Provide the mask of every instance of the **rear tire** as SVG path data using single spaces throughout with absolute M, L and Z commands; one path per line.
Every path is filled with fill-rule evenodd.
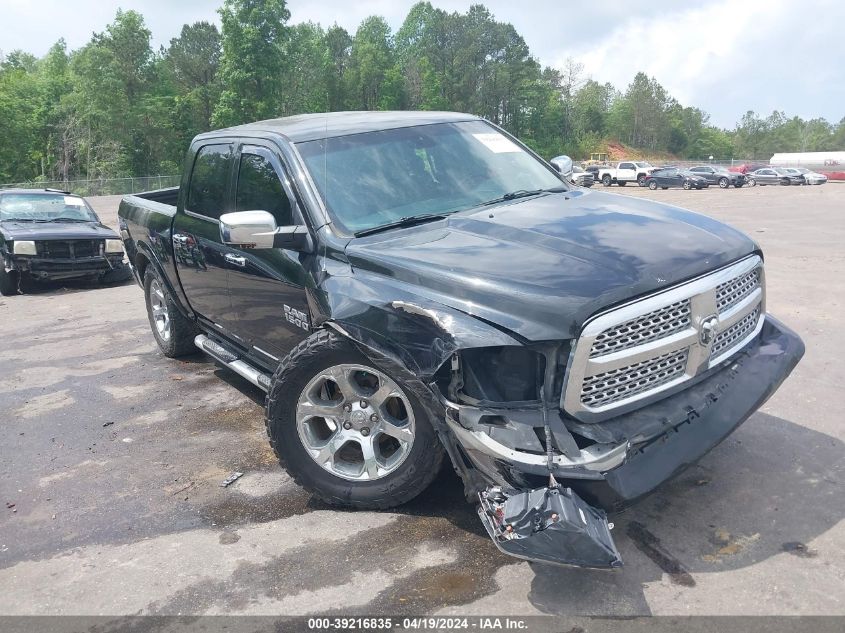
M 602 177 L 601 183 L 602 181 L 603 186 L 607 187 L 611 186 L 612 181 L 611 176 L 607 174 Z
M 653 191 L 657 189 L 658 187 L 657 183 L 653 180 L 648 183 L 648 188 Z
M 5 271 L 5 265 L 0 261 L 0 295 L 5 296 L 12 296 L 18 294 L 18 289 L 19 273 L 16 271 Z
M 413 388 L 408 387 L 414 376 L 389 376 L 348 341 L 333 332 L 321 330 L 312 334 L 292 350 L 275 371 L 266 403 L 266 427 L 271 445 L 282 466 L 298 484 L 327 504 L 363 509 L 385 509 L 406 503 L 422 492 L 439 473 L 444 454 L 443 448 Z M 390 383 L 396 388 L 391 397 L 402 402 L 405 426 L 386 426 L 394 431 L 405 428 L 408 442 L 396 442 L 403 454 L 398 464 L 389 468 L 380 461 L 371 473 L 366 461 L 360 464 L 361 473 L 352 473 L 365 445 L 376 446 L 381 439 L 392 440 L 390 434 L 379 428 L 389 415 L 382 406 L 372 429 L 364 433 L 360 426 L 373 418 L 366 415 L 353 416 L 362 412 L 361 406 L 377 407 L 377 392 Z M 351 384 L 358 373 L 377 380 L 370 395 L 360 395 L 361 383 Z M 328 392 L 325 381 L 314 396 L 310 392 L 321 378 L 334 386 Z M 319 402 L 321 416 L 313 415 L 315 397 Z M 345 380 L 335 383 L 330 376 L 344 376 Z M 374 460 L 385 457 L 378 447 Z M 404 410 L 405 401 L 410 405 L 411 411 Z M 303 410 L 303 397 L 309 406 Z M 317 420 L 316 432 L 310 428 Z
M 171 358 L 176 358 L 194 353 L 198 351 L 193 341 L 198 331 L 195 325 L 181 313 L 166 289 L 165 285 L 151 264 L 146 270 L 144 277 L 144 290 L 149 322 L 156 342 L 164 355 Z
M 720 188 L 725 189 L 729 187 L 730 183 L 728 179 L 729 178 L 723 177 L 719 179 L 718 183 Z
M 686 190 L 690 190 L 691 188 L 691 184 L 687 181 L 686 180 L 683 184 L 683 189 Z

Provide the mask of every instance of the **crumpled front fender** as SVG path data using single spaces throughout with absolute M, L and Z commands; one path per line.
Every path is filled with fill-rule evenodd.
M 458 350 L 476 347 L 522 345 L 521 341 L 501 330 L 471 315 L 422 297 L 406 289 L 402 283 L 365 272 L 357 272 L 353 275 L 336 275 L 325 278 L 319 287 L 327 302 L 324 323 L 361 345 L 397 360 L 420 379 L 427 382 L 451 355 Z

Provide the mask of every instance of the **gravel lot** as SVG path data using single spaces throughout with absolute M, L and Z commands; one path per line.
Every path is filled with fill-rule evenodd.
M 327 509 L 295 486 L 277 466 L 264 436 L 261 392 L 200 356 L 179 362 L 163 358 L 150 335 L 141 291 L 133 284 L 102 288 L 84 284 L 53 285 L 0 301 L 5 344 L 1 347 L 0 404 L 6 413 L 0 467 L 0 614 L 344 613 L 587 614 L 845 614 L 845 452 L 842 401 L 845 372 L 842 318 L 845 280 L 845 183 L 816 187 L 649 191 L 631 186 L 610 191 L 675 203 L 722 219 L 753 235 L 767 254 L 768 309 L 804 336 L 808 354 L 775 398 L 697 466 L 615 520 L 614 534 L 626 566 L 613 572 L 544 567 L 503 557 L 487 539 L 472 507 L 464 502 L 456 476 L 446 472 L 417 500 L 390 513 L 342 512 Z M 116 224 L 117 196 L 91 200 L 108 224 Z M 227 489 L 219 484 L 232 470 L 246 473 Z

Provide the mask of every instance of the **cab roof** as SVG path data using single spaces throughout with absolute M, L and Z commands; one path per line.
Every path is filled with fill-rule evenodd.
M 246 134 L 258 132 L 280 134 L 294 143 L 382 130 L 440 123 L 481 120 L 475 115 L 452 112 L 414 111 L 349 111 L 298 115 L 255 122 L 202 134 L 197 138 L 221 136 L 223 133 Z

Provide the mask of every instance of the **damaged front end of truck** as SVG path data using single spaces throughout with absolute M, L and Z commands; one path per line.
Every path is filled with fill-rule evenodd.
M 622 565 L 606 513 L 621 509 L 696 462 L 731 433 L 772 395 L 804 354 L 801 338 L 765 311 L 762 259 L 753 256 L 665 291 L 597 313 L 576 328 L 576 337 L 553 341 L 531 341 L 489 320 L 414 294 L 392 281 L 366 272 L 325 274 L 313 298 L 315 313 L 323 313 L 322 324 L 352 341 L 375 363 L 404 380 L 425 407 L 454 466 L 464 482 L 467 497 L 478 501 L 478 515 L 496 546 L 508 555 L 539 562 L 611 569 Z

